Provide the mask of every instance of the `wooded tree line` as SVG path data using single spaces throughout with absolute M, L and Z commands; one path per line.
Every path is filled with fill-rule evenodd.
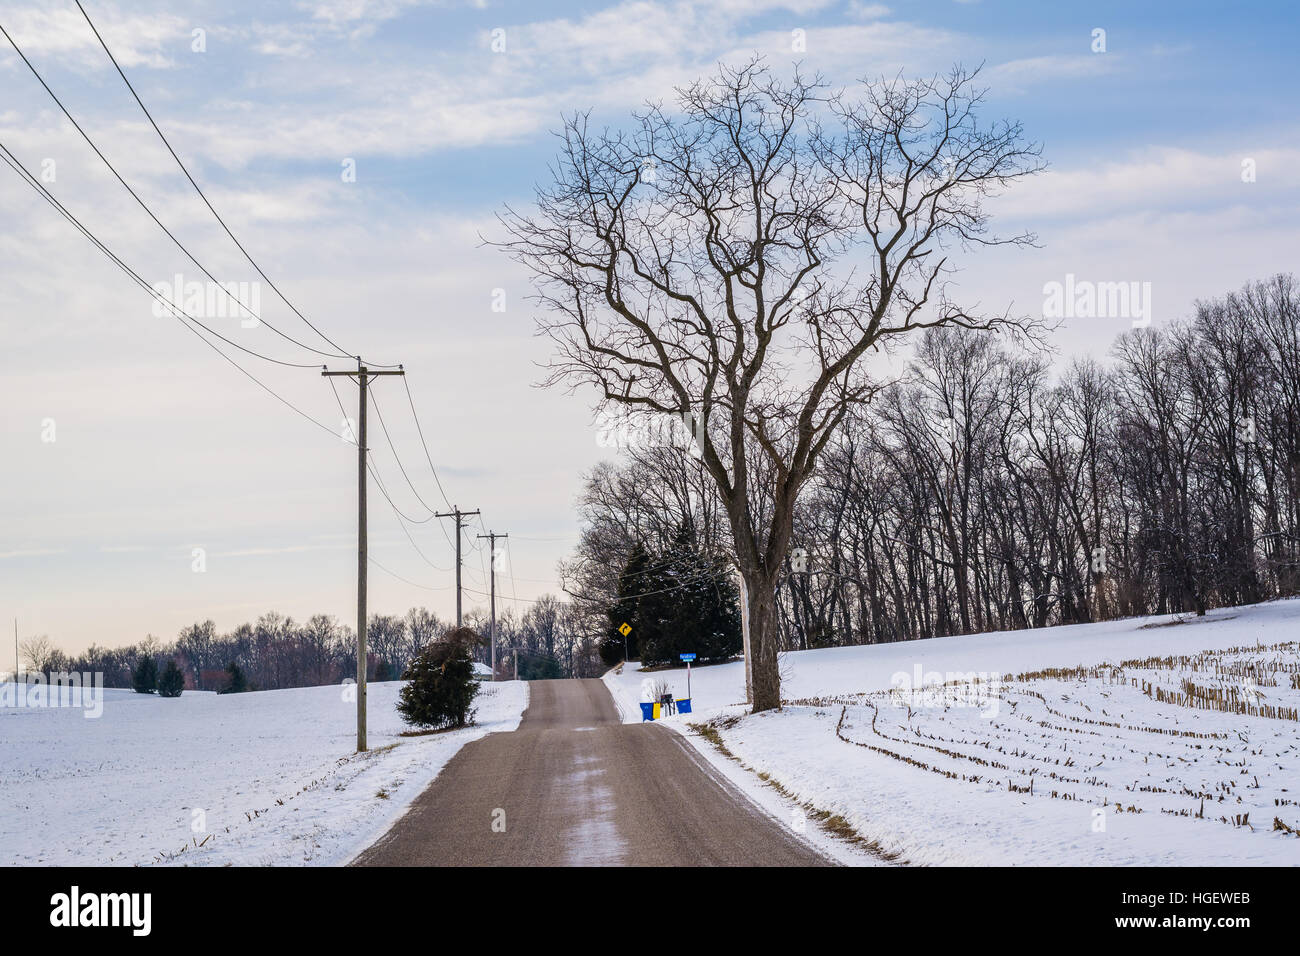
M 151 658 L 161 670 L 167 660 L 175 660 L 186 676 L 186 688 L 223 691 L 229 681 L 228 666 L 233 662 L 243 674 L 249 690 L 266 690 L 337 683 L 356 674 L 355 631 L 331 615 L 317 614 L 300 623 L 276 612 L 268 612 L 252 623 L 244 623 L 223 634 L 210 619 L 183 628 L 174 642 L 166 643 L 151 635 L 134 645 L 118 648 L 93 647 L 74 657 L 54 647 L 46 637 L 23 642 L 23 664 L 30 672 L 103 672 L 106 687 L 131 688 L 133 670 L 142 658 Z M 543 595 L 520 614 L 509 608 L 497 610 L 498 675 L 506 679 L 514 676 L 513 653 L 518 650 L 520 679 L 594 675 L 600 672 L 595 640 L 577 626 L 570 608 L 551 595 Z M 396 680 L 425 645 L 440 638 L 455 625 L 423 607 L 409 609 L 405 615 L 371 615 L 368 626 L 368 680 Z M 465 624 L 486 638 L 489 632 L 487 611 L 473 608 L 465 616 Z M 475 648 L 476 660 L 488 664 L 491 649 L 485 643 Z
M 1297 593 L 1300 585 L 1300 314 L 1293 277 L 1278 276 L 1197 306 L 1191 318 L 1158 328 L 1133 329 L 1119 337 L 1106 361 L 1074 360 L 1057 373 L 1048 357 L 1010 348 L 999 338 L 955 327 L 925 331 L 905 371 L 847 419 L 797 506 L 791 546 L 808 552 L 808 571 L 797 574 L 788 561 L 777 590 L 781 640 L 784 649 L 886 641 L 1081 622 L 1143 613 L 1192 612 Z M 704 542 L 722 554 L 730 549 L 716 500 L 695 459 L 678 448 L 635 449 L 622 467 L 602 466 L 590 475 L 580 505 L 587 528 L 568 569 L 578 603 L 613 602 L 618 588 L 609 570 L 622 568 L 636 543 L 662 543 L 680 520 L 694 517 Z

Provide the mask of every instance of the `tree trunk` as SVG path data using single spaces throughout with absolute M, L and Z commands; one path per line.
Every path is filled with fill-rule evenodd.
M 777 653 L 778 631 L 775 592 L 770 582 L 757 579 L 747 581 L 749 604 L 750 651 L 753 656 L 752 667 L 752 683 L 753 713 L 780 708 L 780 678 Z

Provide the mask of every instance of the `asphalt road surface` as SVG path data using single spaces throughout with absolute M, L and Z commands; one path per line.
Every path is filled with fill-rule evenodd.
M 558 865 L 725 866 L 786 866 L 829 865 L 828 861 L 787 827 L 769 818 L 707 764 L 676 734 L 656 724 L 621 724 L 610 694 L 600 680 L 549 680 L 530 683 L 530 703 L 516 732 L 492 734 L 464 746 L 403 817 L 353 864 L 363 866 L 537 866 Z

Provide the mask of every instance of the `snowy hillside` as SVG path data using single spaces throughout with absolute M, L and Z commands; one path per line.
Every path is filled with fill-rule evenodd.
M 398 736 L 406 728 L 395 709 L 400 682 L 370 684 L 368 698 L 368 754 L 355 755 L 355 704 L 336 685 L 224 696 L 190 691 L 172 701 L 121 690 L 105 690 L 102 717 L 87 720 L 80 708 L 0 708 L 0 864 L 129 865 L 160 863 L 199 864 L 327 864 L 344 862 L 381 834 L 465 743 L 492 732 L 514 730 L 528 701 L 523 682 L 487 684 L 477 699 L 478 725 L 449 733 L 405 738 Z
M 751 717 L 744 708 L 743 668 L 740 662 L 692 670 L 695 715 L 666 721 L 686 733 L 691 722 L 710 721 L 729 752 L 751 771 L 764 773 L 808 808 L 840 815 L 886 856 L 919 864 L 1204 864 L 1300 864 L 1300 820 L 1300 600 L 1213 611 L 1205 619 L 1165 617 L 874 646 L 798 652 L 784 656 L 783 711 Z M 678 697 L 687 694 L 684 669 L 641 674 L 634 664 L 606 678 L 627 720 L 638 720 L 640 685 L 645 677 L 667 682 Z M 719 754 L 703 737 L 690 736 L 716 762 Z M 765 789 L 752 773 L 747 786 Z

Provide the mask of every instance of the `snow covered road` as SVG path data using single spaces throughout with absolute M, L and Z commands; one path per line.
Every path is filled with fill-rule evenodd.
M 792 828 L 755 805 L 677 736 L 658 726 L 624 726 L 600 680 L 534 681 L 529 709 L 517 732 L 492 736 L 465 747 L 384 838 L 358 858 L 358 864 L 380 866 L 499 865 L 777 866 L 826 864 L 828 860 Z

